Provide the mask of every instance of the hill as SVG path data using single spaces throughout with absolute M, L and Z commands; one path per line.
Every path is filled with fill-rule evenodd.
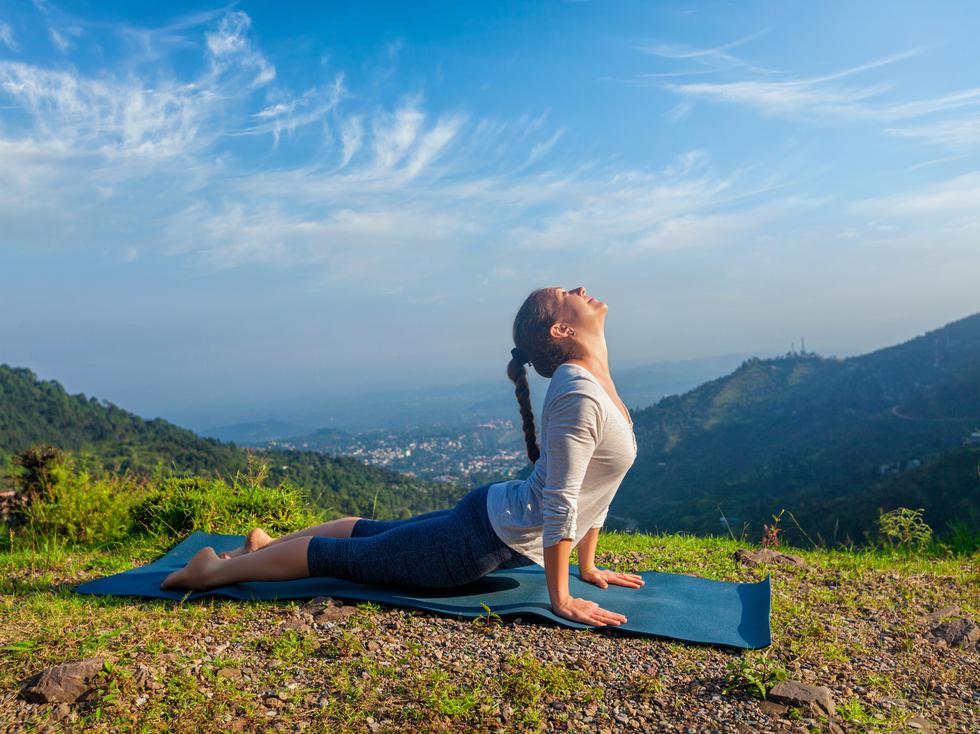
M 963 442 L 980 422 L 980 317 L 979 313 L 893 347 L 846 359 L 826 359 L 810 353 L 793 353 L 777 359 L 748 359 L 730 375 L 711 381 L 683 395 L 668 397 L 634 415 L 639 455 L 610 509 L 613 515 L 635 518 L 641 528 L 713 533 L 725 530 L 721 512 L 736 531 L 747 524 L 754 535 L 783 507 L 792 512 L 808 535 L 830 543 L 861 542 L 878 517 L 878 507 L 886 511 L 900 505 L 925 508 L 925 521 L 938 530 L 946 530 L 953 521 L 975 529 L 980 527 L 980 454 Z M 804 540 L 795 528 L 786 529 L 798 543 Z
M 58 382 L 39 380 L 31 370 L 0 365 L 0 466 L 8 465 L 11 456 L 41 442 L 87 456 L 93 466 L 147 474 L 161 469 L 178 475 L 193 474 L 228 478 L 249 471 L 250 456 L 267 465 L 271 481 L 289 481 L 304 489 L 316 507 L 336 512 L 390 518 L 403 517 L 449 506 L 461 491 L 449 485 L 423 481 L 379 467 L 368 466 L 351 457 L 334 457 L 312 452 L 263 450 L 245 451 L 235 445 L 201 437 L 162 419 L 145 420 L 104 400 L 68 394 Z

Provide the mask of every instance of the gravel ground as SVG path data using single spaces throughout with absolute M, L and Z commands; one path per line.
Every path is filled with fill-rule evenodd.
M 114 706 L 138 730 L 142 712 L 173 695 L 174 676 L 189 676 L 205 701 L 224 695 L 223 681 L 246 693 L 252 708 L 225 711 L 210 723 L 215 731 L 645 731 L 704 732 L 928 731 L 980 733 L 980 652 L 975 644 L 953 648 L 928 635 L 937 620 L 927 617 L 943 607 L 943 577 L 870 571 L 862 581 L 862 600 L 877 599 L 878 603 L 839 604 L 834 594 L 847 592 L 839 572 L 807 569 L 772 568 L 774 594 L 793 599 L 817 589 L 826 601 L 808 601 L 807 616 L 773 615 L 774 643 L 768 654 L 781 662 L 794 680 L 830 688 L 839 709 L 831 724 L 757 699 L 742 690 L 724 694 L 727 665 L 746 653 L 736 649 L 688 644 L 609 631 L 577 631 L 531 619 L 511 618 L 500 624 L 480 624 L 411 610 L 330 605 L 320 601 L 303 605 L 257 604 L 244 616 L 237 601 L 207 600 L 210 612 L 199 630 L 156 655 L 130 650 L 124 668 L 133 674 Z M 406 704 L 405 682 L 419 676 L 489 692 L 470 721 L 429 710 L 423 720 L 408 721 L 401 712 Z M 82 731 L 81 719 L 98 701 L 56 705 L 26 703 L 11 689 L 0 692 L 0 729 L 15 731 Z M 539 690 L 532 708 L 541 713 L 539 723 L 526 721 L 527 702 L 518 695 L 501 695 L 499 681 L 522 672 L 515 658 L 542 662 L 547 670 L 570 671 L 577 682 L 566 690 Z M 339 695 L 336 676 L 341 670 L 358 685 L 353 706 L 361 712 L 356 721 L 339 722 L 330 703 Z M 872 715 L 868 722 L 845 721 L 840 706 L 855 699 Z M 267 649 L 277 639 L 296 639 L 307 647 L 292 655 Z

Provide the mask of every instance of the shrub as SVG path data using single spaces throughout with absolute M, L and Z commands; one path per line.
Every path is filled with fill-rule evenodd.
M 93 478 L 88 472 L 77 469 L 70 457 L 63 456 L 45 466 L 43 492 L 32 492 L 30 501 L 24 506 L 22 533 L 32 540 L 54 539 L 71 543 L 104 543 L 122 540 L 128 534 L 130 509 L 145 491 L 145 485 L 130 475 L 112 475 L 102 478 Z
M 900 507 L 887 513 L 879 511 L 878 523 L 880 535 L 889 546 L 907 549 L 921 549 L 929 544 L 932 534 L 932 528 L 922 520 L 923 509 L 913 510 L 904 507 Z
M 132 509 L 132 531 L 156 536 L 181 537 L 195 531 L 230 533 L 243 533 L 259 525 L 274 534 L 290 532 L 317 523 L 319 518 L 304 506 L 300 490 L 286 483 L 274 488 L 251 482 L 237 480 L 230 485 L 222 480 L 194 477 L 190 478 L 170 478 L 163 480 L 160 486 Z

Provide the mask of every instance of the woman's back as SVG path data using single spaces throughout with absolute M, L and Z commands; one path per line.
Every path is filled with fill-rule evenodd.
M 499 482 L 491 485 L 487 496 L 487 509 L 493 529 L 507 545 L 544 566 L 543 548 L 565 537 L 574 538 L 573 547 L 591 528 L 603 525 L 610 504 L 623 478 L 635 460 L 637 448 L 632 425 L 593 374 L 578 364 L 567 362 L 555 369 L 545 398 L 541 432 L 541 453 L 528 479 Z

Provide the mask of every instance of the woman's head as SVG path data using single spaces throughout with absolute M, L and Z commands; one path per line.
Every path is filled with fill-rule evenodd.
M 590 353 L 590 345 L 594 339 L 602 339 L 607 304 L 588 295 L 584 286 L 569 290 L 556 286 L 533 291 L 526 299 L 516 315 L 513 327 L 513 339 L 517 349 L 529 360 L 537 373 L 550 379 L 559 365 L 572 359 L 583 359 Z M 515 383 L 515 392 L 520 407 L 529 459 L 534 463 L 540 454 L 535 437 L 533 414 L 525 365 L 519 360 L 513 357 L 507 368 L 508 377 Z

